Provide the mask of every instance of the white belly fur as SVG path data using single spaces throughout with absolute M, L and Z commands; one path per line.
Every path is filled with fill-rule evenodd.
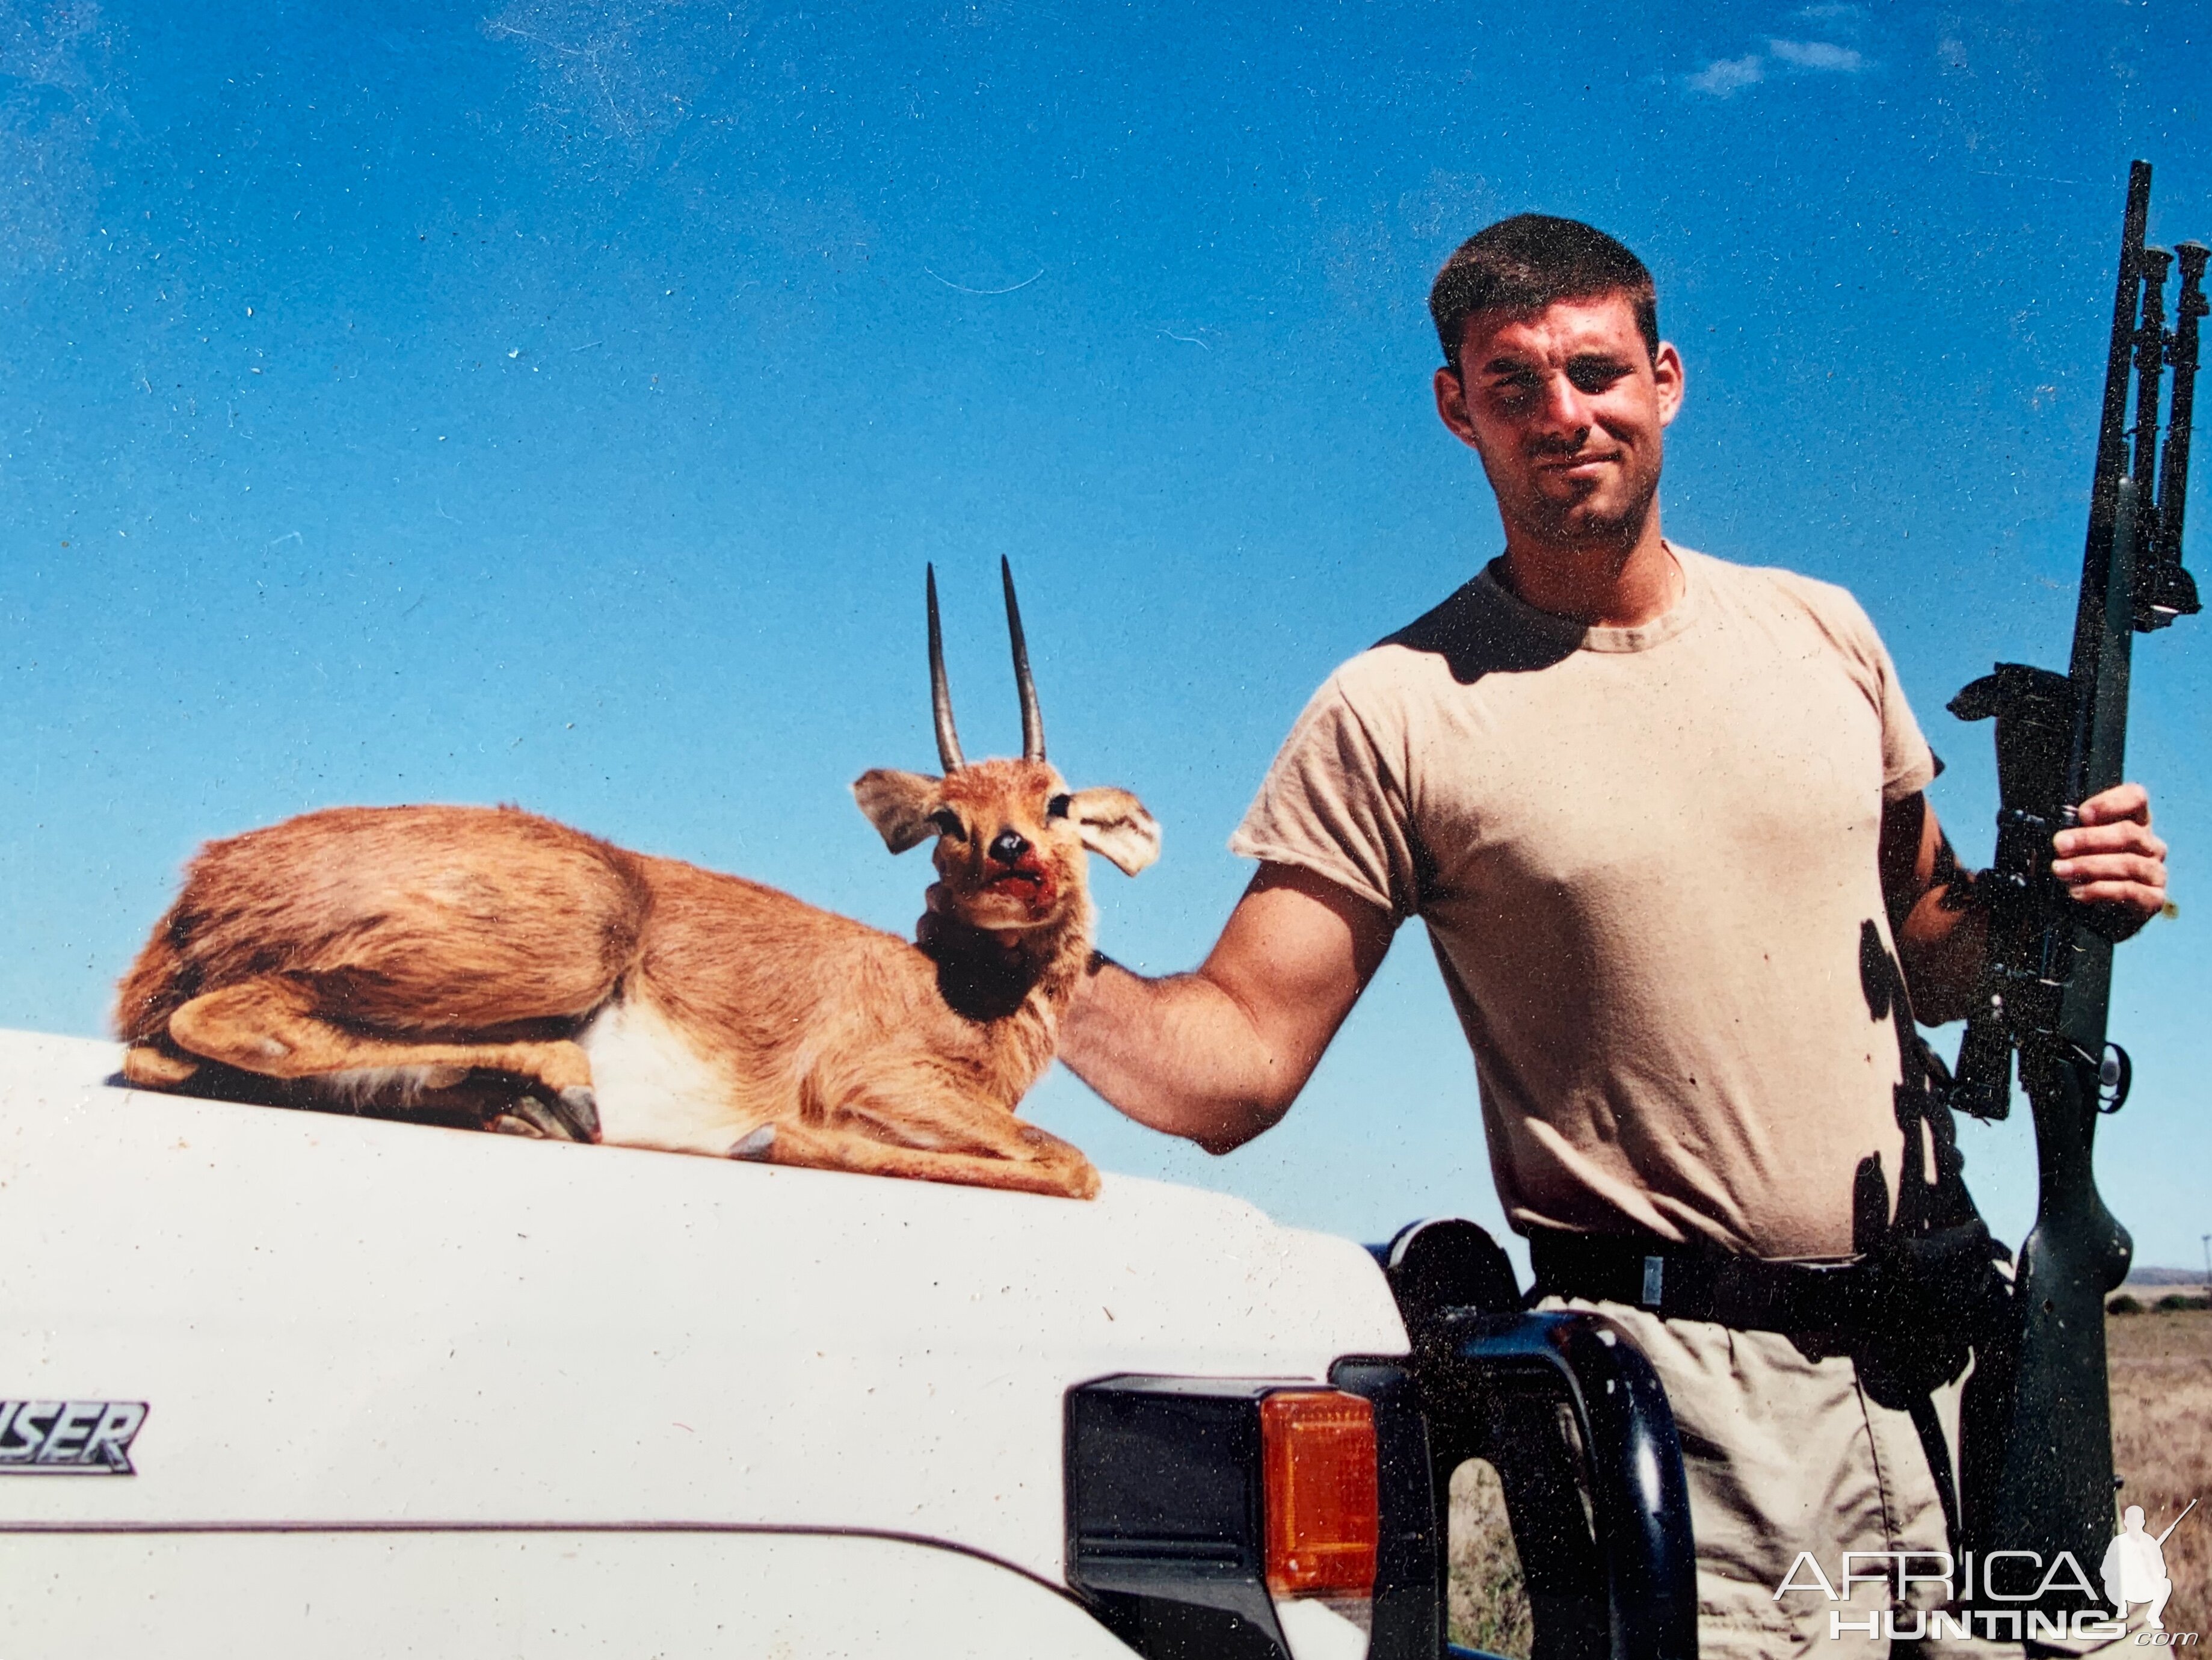
M 590 1059 L 604 1144 L 723 1156 L 755 1125 L 737 1116 L 726 1085 L 677 1030 L 648 1003 L 629 1000 L 610 1004 L 595 1015 L 576 1040 Z

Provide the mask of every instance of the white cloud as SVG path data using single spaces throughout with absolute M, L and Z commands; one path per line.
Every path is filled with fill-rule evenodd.
M 1775 58 L 1796 68 L 1830 72 L 1853 73 L 1868 67 L 1868 60 L 1857 50 L 1823 41 L 1797 41 L 1773 38 L 1768 44 Z
M 0 277 L 61 268 L 70 248 L 90 236 L 99 189 L 103 137 L 129 114 L 111 89 L 117 78 L 109 67 L 110 42 L 97 3 L 39 4 L 33 0 L 0 0 Z
M 662 141 L 692 117 L 694 102 L 725 66 L 737 60 L 747 44 L 750 24 L 750 7 L 688 4 L 687 0 L 509 0 L 501 11 L 482 24 L 485 34 L 518 49 L 536 70 L 534 111 L 566 157 L 591 169 L 647 161 Z
M 1799 18 L 1811 21 L 1831 24 L 1856 25 L 1864 22 L 1868 15 L 1863 5 L 1844 3 L 1840 0 L 1829 0 L 1826 3 L 1805 6 L 1796 15 Z
M 1740 58 L 1714 60 L 1700 71 L 1686 77 L 1686 84 L 1694 91 L 1725 99 L 1745 86 L 1755 84 L 1765 78 L 1762 55 L 1753 52 Z

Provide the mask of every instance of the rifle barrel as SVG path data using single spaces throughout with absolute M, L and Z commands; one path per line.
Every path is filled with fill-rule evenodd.
M 2161 1546 L 2186 1517 L 2197 1506 L 2197 1499 L 2192 1499 L 2184 1511 L 2167 1529 L 2157 1536 L 2157 1542 Z
M 2131 162 L 2095 465 L 2081 599 L 2077 612 L 2069 673 L 2077 688 L 2094 680 L 2105 618 L 2104 598 L 2118 513 L 2118 487 L 2127 469 L 2126 413 L 2142 281 L 2142 258 L 2148 220 L 2152 172 L 2148 161 Z

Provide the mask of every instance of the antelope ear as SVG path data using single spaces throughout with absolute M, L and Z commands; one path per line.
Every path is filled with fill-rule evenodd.
M 1126 874 L 1134 876 L 1158 858 L 1162 836 L 1157 822 L 1133 794 L 1118 788 L 1099 787 L 1074 792 L 1069 798 L 1068 817 L 1076 824 L 1085 848 L 1109 859 Z
M 902 854 L 938 834 L 928 816 L 939 804 L 940 778 L 898 770 L 873 769 L 861 775 L 852 787 L 860 808 L 882 836 L 891 854 Z

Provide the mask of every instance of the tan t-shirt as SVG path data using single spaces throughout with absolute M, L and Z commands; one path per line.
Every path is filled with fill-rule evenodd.
M 1902 1072 L 1895 1028 L 1875 1013 L 1862 960 L 1892 947 L 1875 860 L 1881 805 L 1925 787 L 1935 765 L 1871 622 L 1844 589 L 1779 570 L 1740 567 L 1675 548 L 1687 580 L 1685 596 L 1659 620 L 1638 629 L 1587 628 L 1525 605 L 1487 569 L 1430 614 L 1332 674 L 1299 718 L 1230 846 L 1240 854 L 1306 867 L 1403 918 L 1422 916 L 1474 1054 L 1495 1178 L 1514 1226 L 1659 1234 L 1771 1258 L 1849 1256 L 1860 1163 L 1875 1155 L 1893 1204 L 1904 1141 L 1893 1093 Z

